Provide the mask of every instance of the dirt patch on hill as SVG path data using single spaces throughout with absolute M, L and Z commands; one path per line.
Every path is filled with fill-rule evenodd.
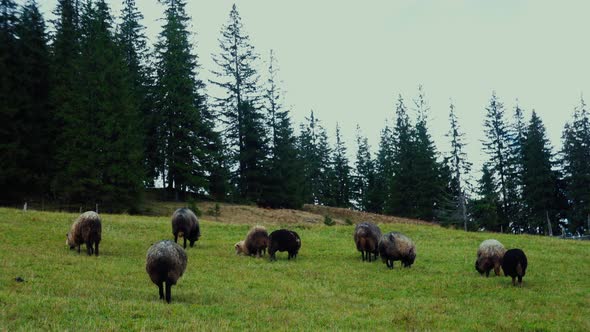
M 380 224 L 393 223 L 435 225 L 435 224 L 418 220 L 388 216 L 351 210 L 350 209 L 311 205 L 304 205 L 303 210 L 283 209 L 268 209 L 247 205 L 239 205 L 223 203 L 207 202 L 199 202 L 195 204 L 202 214 L 203 219 L 225 223 L 254 224 L 322 224 L 327 216 L 331 218 L 337 224 L 354 224 L 363 221 L 369 221 Z M 171 216 L 175 209 L 182 207 L 187 207 L 187 204 L 182 202 L 152 202 L 148 206 L 147 214 L 165 216 Z M 219 207 L 219 215 L 216 215 L 215 210 L 216 203 Z

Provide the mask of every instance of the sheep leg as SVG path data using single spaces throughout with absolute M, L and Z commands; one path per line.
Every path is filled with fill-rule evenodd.
M 495 265 L 494 270 L 496 276 L 500 276 L 500 267 L 499 265 Z
M 85 243 L 86 245 L 87 253 L 90 257 L 93 253 L 93 243 L 89 241 Z
M 177 243 L 178 235 L 178 233 L 177 233 L 173 235 L 175 236 L 174 237 L 175 243 Z
M 166 302 L 169 303 L 171 302 L 171 283 L 170 281 L 166 281 Z
M 95 255 L 98 256 L 99 254 L 99 243 L 97 240 L 95 243 Z
M 82 253 L 81 252 L 81 248 L 80 250 L 81 245 L 78 245 L 78 254 Z
M 186 249 L 186 236 L 183 236 L 183 241 L 184 239 L 183 246 L 184 244 L 184 249 Z
M 489 277 L 490 270 L 486 270 L 486 278 Z
M 163 286 L 163 282 L 158 283 L 159 291 L 160 300 L 164 299 L 164 293 Z
M 518 283 L 521 288 L 522 286 L 522 276 L 518 276 Z
M 362 261 L 364 262 L 365 260 L 365 255 L 364 251 L 361 250 Z
M 516 285 L 515 282 L 516 278 L 514 277 L 512 277 L 512 285 L 515 286 Z

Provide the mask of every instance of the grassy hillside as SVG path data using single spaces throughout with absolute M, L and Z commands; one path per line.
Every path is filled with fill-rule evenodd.
M 100 257 L 91 257 L 68 250 L 64 244 L 65 235 L 77 214 L 20 211 L 0 208 L 0 330 L 88 330 L 233 330 L 241 328 L 263 330 L 375 329 L 486 330 L 590 330 L 590 277 L 590 243 L 535 237 L 462 232 L 433 226 L 408 224 L 381 224 L 382 231 L 398 230 L 413 238 L 417 246 L 418 256 L 412 268 L 387 270 L 383 263 L 362 263 L 352 241 L 353 226 L 325 226 L 321 224 L 288 224 L 302 237 L 302 248 L 296 261 L 286 261 L 286 253 L 278 253 L 278 261 L 235 256 L 232 245 L 244 237 L 249 227 L 245 224 L 228 224 L 212 221 L 202 221 L 202 238 L 195 247 L 188 249 L 188 268 L 178 284 L 172 288 L 172 305 L 159 301 L 157 288 L 149 279 L 145 271 L 145 253 L 150 244 L 161 239 L 172 238 L 169 218 L 119 215 L 103 215 L 103 239 Z M 500 277 L 481 278 L 474 269 L 475 252 L 480 242 L 492 236 L 509 248 L 521 247 L 530 260 L 523 288 L 512 288 L 510 278 Z M 20 283 L 14 280 L 18 275 L 27 281 Z M 267 224 L 270 231 L 281 225 Z

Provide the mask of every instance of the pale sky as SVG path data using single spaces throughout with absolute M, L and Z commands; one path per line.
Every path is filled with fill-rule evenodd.
M 477 171 L 486 157 L 482 152 L 484 110 L 494 89 L 511 117 L 517 97 L 528 121 L 533 108 L 541 116 L 556 153 L 561 147 L 561 135 L 565 122 L 570 120 L 581 94 L 590 92 L 590 1 L 498 0 L 346 1 L 308 0 L 288 1 L 272 0 L 228 1 L 224 0 L 196 1 L 188 0 L 187 11 L 192 18 L 193 43 L 201 65 L 200 78 L 206 82 L 211 76 L 209 69 L 217 69 L 210 55 L 219 52 L 218 40 L 222 25 L 226 24 L 232 4 L 236 2 L 244 27 L 261 58 L 259 73 L 265 74 L 269 51 L 273 49 L 277 57 L 287 105 L 291 105 L 291 113 L 298 133 L 299 124 L 312 109 L 328 131 L 331 139 L 335 136 L 336 121 L 340 124 L 353 163 L 356 151 L 355 128 L 358 123 L 375 151 L 386 119 L 393 119 L 397 95 L 401 93 L 408 106 L 416 95 L 418 85 L 423 84 L 431 108 L 429 126 L 439 152 L 447 152 L 448 140 L 444 135 L 448 130 L 449 99 L 453 100 L 468 144 L 467 152 Z M 163 7 L 155 0 L 135 0 L 143 16 L 150 44 L 154 42 L 162 26 Z M 57 0 L 40 0 L 40 4 L 47 20 L 55 7 Z M 122 1 L 109 1 L 114 15 L 118 16 Z

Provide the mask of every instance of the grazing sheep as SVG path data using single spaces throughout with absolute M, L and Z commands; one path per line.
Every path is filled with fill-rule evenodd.
M 200 229 L 198 220 L 196 216 L 190 209 L 185 208 L 181 208 L 176 210 L 172 216 L 172 231 L 174 236 L 174 240 L 177 244 L 178 235 L 179 236 L 183 237 L 184 241 L 183 245 L 186 250 L 186 243 L 188 239 L 192 248 L 194 244 L 200 237 Z
M 146 270 L 152 282 L 159 287 L 159 291 L 160 299 L 164 299 L 164 292 L 163 285 L 166 284 L 166 290 L 165 299 L 169 304 L 171 300 L 171 286 L 176 284 L 178 280 L 183 274 L 187 265 L 187 256 L 183 248 L 176 243 L 169 240 L 163 240 L 154 244 L 148 249 L 146 259 Z
M 487 278 L 489 276 L 490 270 L 494 269 L 496 276 L 500 276 L 500 268 L 503 256 L 506 251 L 504 246 L 498 241 L 493 239 L 489 239 L 482 242 L 479 247 L 477 253 L 477 258 L 475 264 L 475 268 L 482 276 L 485 272 Z
M 511 249 L 506 251 L 503 257 L 502 264 L 502 270 L 504 271 L 504 275 L 512 277 L 512 283 L 515 287 L 515 278 L 518 277 L 518 282 L 519 286 L 522 286 L 522 279 L 525 275 L 527 267 L 527 258 L 524 252 L 520 249 Z
M 362 261 L 368 260 L 370 263 L 372 260 L 376 260 L 378 253 L 378 244 L 382 234 L 380 228 L 376 225 L 372 223 L 368 222 L 364 222 L 356 225 L 354 233 L 354 240 L 358 251 L 361 251 Z M 374 258 L 372 259 L 373 254 Z
M 269 236 L 267 230 L 262 226 L 254 226 L 248 233 L 245 240 L 239 242 L 235 244 L 236 255 L 242 253 L 246 255 L 255 255 L 259 257 L 265 254 L 268 246 L 269 240 Z
M 269 237 L 269 245 L 268 249 L 271 261 L 276 260 L 276 256 L 275 255 L 276 251 L 281 251 L 279 252 L 287 251 L 289 260 L 296 257 L 301 246 L 301 241 L 299 236 L 296 232 L 285 229 L 281 229 L 272 232 Z
M 393 269 L 394 265 L 393 262 L 399 259 L 404 267 L 411 267 L 415 260 L 416 256 L 416 249 L 415 245 L 411 239 L 400 233 L 396 232 L 391 232 L 382 236 L 378 244 L 379 252 L 383 262 L 385 262 L 388 268 Z
M 66 234 L 66 243 L 72 251 L 77 246 L 79 254 L 80 252 L 80 245 L 85 243 L 88 255 L 92 255 L 94 253 L 97 257 L 99 254 L 99 244 L 101 240 L 101 220 L 98 214 L 93 211 L 87 211 L 80 215 L 72 225 L 69 233 Z

